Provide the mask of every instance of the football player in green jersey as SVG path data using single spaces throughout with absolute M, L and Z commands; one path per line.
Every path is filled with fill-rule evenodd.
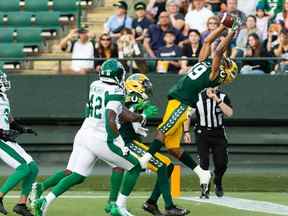
M 143 209 L 153 215 L 164 215 L 160 212 L 157 203 L 160 196 L 162 193 L 165 205 L 165 215 L 170 216 L 180 216 L 190 214 L 188 209 L 176 207 L 173 202 L 170 189 L 169 178 L 172 173 L 174 166 L 169 158 L 157 152 L 154 157 L 148 162 L 148 169 L 157 173 L 157 180 L 150 198 L 143 204 Z M 126 79 L 125 86 L 126 90 L 125 105 L 131 111 L 141 114 L 143 111 L 143 107 L 148 105 L 151 102 L 147 101 L 152 93 L 152 84 L 148 77 L 143 74 L 133 74 Z M 140 123 L 135 122 L 121 123 L 120 132 L 126 145 L 130 150 L 130 154 L 132 154 L 139 158 L 145 154 L 149 147 L 142 143 L 141 142 L 141 138 L 147 136 L 148 129 L 142 127 Z M 110 193 L 109 200 L 105 208 L 105 213 L 111 213 L 115 204 L 122 182 L 124 174 L 124 169 L 120 167 L 114 167 L 112 170 L 112 174 L 110 180 Z
M 201 192 L 201 197 L 208 198 L 209 183 L 210 181 L 211 175 L 209 170 L 204 170 L 195 162 L 191 156 L 180 147 L 180 143 L 184 133 L 189 132 L 189 128 L 183 131 L 184 125 L 192 111 L 198 98 L 198 93 L 205 88 L 218 86 L 218 85 L 231 83 L 235 78 L 238 72 L 238 68 L 235 62 L 225 57 L 224 54 L 235 34 L 239 29 L 241 25 L 240 18 L 234 17 L 233 25 L 232 26 L 224 40 L 219 43 L 215 51 L 212 61 L 209 58 L 211 51 L 211 45 L 227 28 L 223 23 L 206 38 L 199 55 L 199 62 L 190 68 L 187 74 L 180 79 L 170 90 L 168 94 L 168 104 L 161 123 L 158 128 L 155 138 L 150 147 L 148 153 L 141 157 L 140 162 L 144 168 L 153 155 L 160 150 L 161 146 L 165 146 L 170 154 L 177 158 L 184 164 L 193 170 L 198 176 L 200 180 Z

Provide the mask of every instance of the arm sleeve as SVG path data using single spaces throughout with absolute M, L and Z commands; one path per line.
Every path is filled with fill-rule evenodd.
M 229 105 L 228 106 L 232 108 L 232 104 L 230 99 L 227 94 L 226 96 L 225 94 L 224 100 L 223 100 L 225 104 Z

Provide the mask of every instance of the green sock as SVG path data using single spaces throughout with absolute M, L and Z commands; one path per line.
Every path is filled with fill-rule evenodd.
M 137 164 L 136 166 L 126 173 L 125 177 L 124 178 L 123 186 L 121 192 L 123 195 L 128 196 L 132 191 L 136 183 L 140 173 L 142 170 L 142 169 L 140 165 L 141 164 Z
M 66 176 L 66 174 L 64 170 L 60 171 L 51 176 L 46 179 L 41 183 L 42 189 L 44 191 L 54 186 L 62 179 Z
M 110 178 L 110 189 L 109 202 L 116 202 L 119 191 L 122 184 L 123 177 L 124 173 L 124 170 L 120 168 L 116 169 L 112 169 L 112 174 Z
M 52 189 L 52 193 L 57 197 L 59 196 L 68 190 L 72 187 L 78 184 L 80 184 L 84 181 L 86 177 L 83 176 L 79 174 L 73 172 L 73 173 L 65 177 Z
M 152 155 L 153 155 L 157 152 L 159 152 L 161 148 L 164 144 L 160 141 L 156 139 L 154 139 L 149 148 L 148 152 Z
M 0 192 L 4 194 L 5 194 L 13 188 L 25 177 L 29 174 L 30 170 L 28 165 L 26 164 L 22 164 L 16 168 L 15 172 L 10 175 L 4 183 L 0 189 Z
M 28 164 L 30 171 L 28 175 L 23 179 L 21 195 L 23 195 L 27 197 L 30 193 L 32 188 L 32 185 L 35 181 L 39 171 L 38 167 L 35 161 L 32 161 L 32 162 Z
M 165 203 L 165 207 L 168 208 L 174 205 L 173 202 L 170 189 L 170 186 L 168 174 L 168 170 L 166 166 L 163 166 L 159 168 L 157 172 L 157 180 L 153 191 L 149 200 L 151 202 L 156 204 L 162 192 L 162 195 Z
M 198 167 L 198 165 L 188 153 L 184 151 L 180 158 L 179 159 L 180 161 L 188 167 L 192 169 L 193 170 L 197 165 Z

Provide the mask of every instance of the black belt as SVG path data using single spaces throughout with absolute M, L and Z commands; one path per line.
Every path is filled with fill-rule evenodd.
M 214 136 L 225 136 L 224 128 L 223 127 L 213 128 L 208 127 L 196 126 L 195 129 L 196 134 L 202 134 Z

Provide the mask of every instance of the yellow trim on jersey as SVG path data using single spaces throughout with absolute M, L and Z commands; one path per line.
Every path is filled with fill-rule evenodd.
M 161 164 L 161 163 L 167 166 L 172 163 L 170 159 L 166 156 L 162 154 L 157 152 L 153 157 L 152 160 L 156 161 L 154 162 L 156 163 L 150 162 L 148 163 L 147 168 L 153 172 L 157 172 L 159 167 L 158 168 L 156 164 L 154 163 Z M 138 146 L 145 151 L 148 151 L 149 147 L 144 144 L 139 142 L 135 140 L 134 139 L 133 143 Z
M 183 126 L 184 122 L 188 119 L 192 109 L 187 105 L 183 104 L 179 101 L 174 99 L 170 100 L 169 99 L 166 109 L 165 113 L 162 119 L 162 123 L 161 123 L 158 128 L 164 135 L 165 133 L 165 138 L 164 142 L 167 149 L 178 148 L 180 147 L 181 140 L 183 135 Z

